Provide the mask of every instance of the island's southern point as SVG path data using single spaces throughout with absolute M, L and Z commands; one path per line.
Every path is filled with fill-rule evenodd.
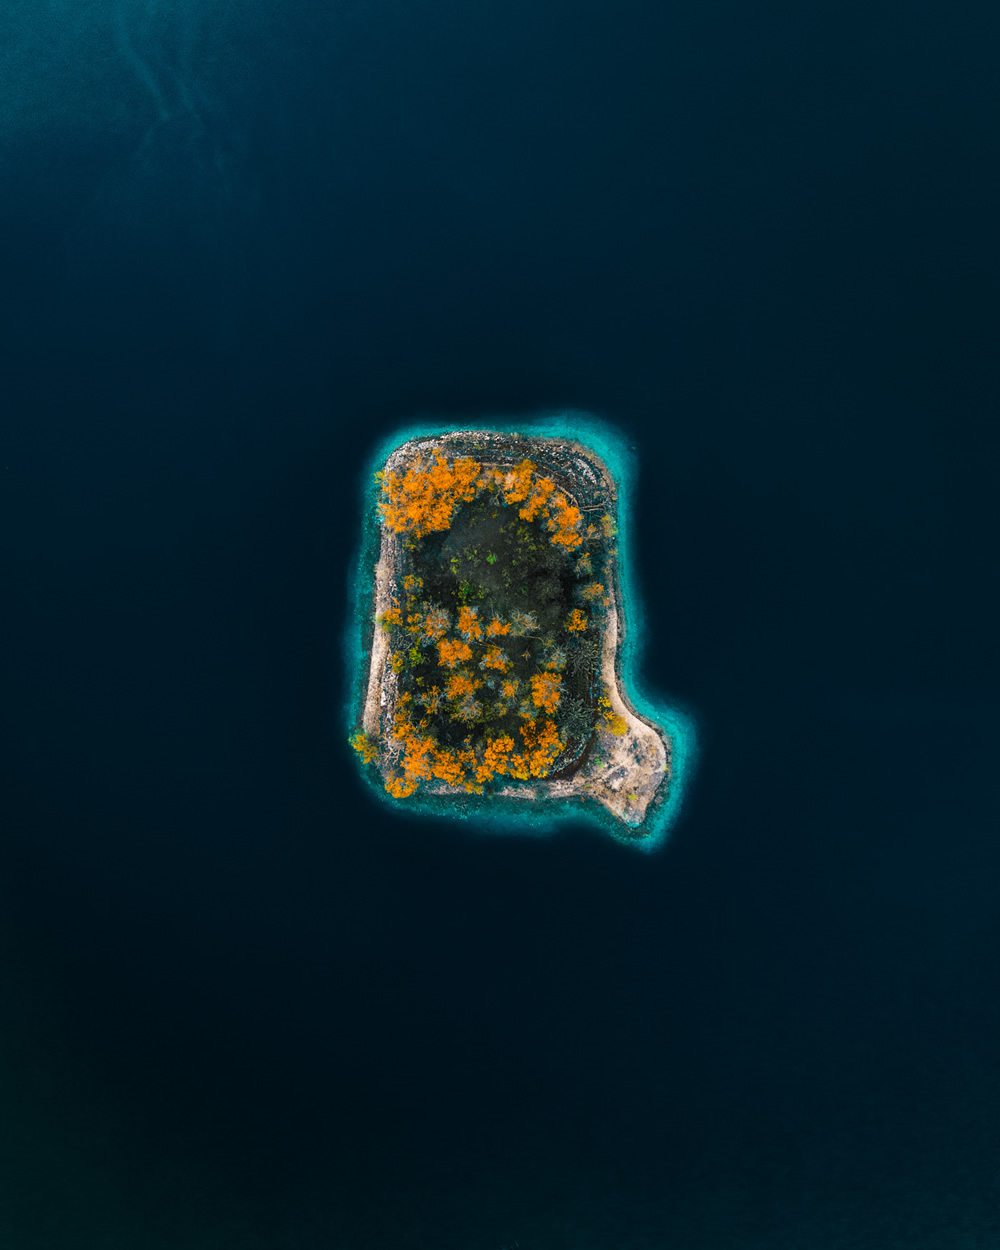
M 605 814 L 601 822 L 629 843 L 653 844 L 676 812 L 691 745 L 689 723 L 682 714 L 650 716 L 637 708 L 622 680 L 626 613 L 619 543 L 620 487 L 601 455 L 576 438 L 467 427 L 402 438 L 375 472 L 367 541 L 356 571 L 364 614 L 351 742 L 371 783 L 389 800 L 416 810 L 538 824 L 548 815 Z

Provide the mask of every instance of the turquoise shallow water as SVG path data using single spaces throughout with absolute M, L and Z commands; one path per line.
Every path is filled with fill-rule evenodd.
M 350 732 L 356 726 L 367 683 L 373 570 L 380 540 L 376 509 L 379 490 L 375 475 L 395 448 L 413 439 L 430 437 L 454 430 L 479 429 L 575 441 L 594 452 L 609 469 L 618 488 L 618 577 L 622 597 L 618 670 L 624 693 L 637 711 L 665 730 L 671 750 L 671 778 L 666 797 L 633 832 L 622 834 L 620 824 L 594 802 L 576 801 L 517 802 L 509 799 L 481 800 L 463 793 L 449 799 L 422 800 L 418 793 L 403 800 L 392 799 L 375 780 L 371 787 L 383 803 L 408 814 L 438 818 L 445 811 L 471 829 L 493 833 L 531 833 L 537 836 L 554 831 L 561 823 L 583 819 L 606 830 L 623 843 L 649 852 L 662 846 L 679 815 L 697 758 L 697 732 L 692 714 L 664 698 L 655 698 L 640 684 L 640 663 L 649 625 L 636 580 L 631 543 L 635 488 L 634 451 L 623 435 L 608 423 L 580 410 L 534 414 L 526 418 L 488 417 L 444 424 L 431 421 L 414 422 L 379 443 L 366 464 L 359 487 L 360 538 L 352 569 L 349 599 L 354 604 L 353 617 L 349 616 L 344 651 L 349 673 L 345 723 Z

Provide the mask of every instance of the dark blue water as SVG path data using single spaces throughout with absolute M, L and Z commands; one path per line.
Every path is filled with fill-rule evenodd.
M 0 19 L 0 201 L 3 635 L 0 854 L 0 1242 L 5 1247 L 298 1250 L 643 1250 L 993 1247 L 1000 1243 L 1000 952 L 995 520 L 998 302 L 997 16 L 988 6 L 540 2 L 209 5 L 205 0 L 7 1 Z M 376 442 L 421 415 L 453 420 L 556 406 L 593 410 L 636 446 L 635 565 L 649 623 L 643 683 L 690 706 L 701 728 L 701 760 L 683 816 L 662 853 L 640 857 L 580 825 L 549 840 L 481 838 L 459 827 L 396 820 L 362 788 L 344 740 L 345 627 L 361 471 Z

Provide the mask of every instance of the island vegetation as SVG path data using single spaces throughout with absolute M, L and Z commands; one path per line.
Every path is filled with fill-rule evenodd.
M 614 669 L 618 626 L 614 482 L 601 464 L 565 442 L 478 431 L 403 444 L 376 475 L 381 543 L 376 573 L 369 681 L 362 722 L 350 738 L 353 748 L 392 798 L 404 800 L 418 793 L 540 797 L 546 792 L 565 797 L 589 792 L 628 824 L 637 824 L 668 770 L 667 745 L 661 732 L 623 704 Z

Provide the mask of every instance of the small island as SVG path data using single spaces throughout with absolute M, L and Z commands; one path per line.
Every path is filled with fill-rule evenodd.
M 375 475 L 375 518 L 358 576 L 368 579 L 370 608 L 362 650 L 367 670 L 358 687 L 351 744 L 372 783 L 393 801 L 422 809 L 468 813 L 469 805 L 523 817 L 543 807 L 596 807 L 627 841 L 648 838 L 674 786 L 678 761 L 674 736 L 635 709 L 620 679 L 624 620 L 618 545 L 618 487 L 603 460 L 577 440 L 500 431 L 464 429 L 407 439 L 393 449 Z

